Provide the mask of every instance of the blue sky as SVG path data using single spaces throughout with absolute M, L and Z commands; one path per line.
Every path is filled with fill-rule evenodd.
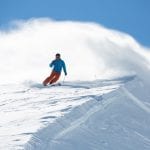
M 109 28 L 116 29 L 130 34 L 139 42 L 143 45 L 150 47 L 150 0 L 0 0 L 0 29 L 8 27 L 9 22 L 14 20 L 21 19 L 28 19 L 34 17 L 49 17 L 53 19 L 60 20 L 65 20 L 86 21 L 90 21 L 99 23 Z

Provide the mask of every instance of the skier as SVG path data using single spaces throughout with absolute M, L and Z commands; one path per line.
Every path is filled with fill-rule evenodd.
M 54 56 L 56 56 L 56 59 L 52 61 L 49 65 L 49 67 L 53 67 L 53 69 L 49 77 L 48 77 L 43 81 L 43 85 L 46 86 L 48 85 L 46 84 L 52 84 L 56 82 L 59 78 L 61 74 L 62 69 L 63 67 L 64 74 L 67 75 L 66 67 L 65 62 L 61 59 L 61 55 L 58 53 Z

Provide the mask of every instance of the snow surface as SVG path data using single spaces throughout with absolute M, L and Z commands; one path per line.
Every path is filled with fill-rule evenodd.
M 129 35 L 117 31 L 111 30 L 94 23 L 86 23 L 65 21 L 60 22 L 47 19 L 33 19 L 26 21 L 19 21 L 15 22 L 15 28 L 13 27 L 8 31 L 0 31 L 0 67 L 1 71 L 0 78 L 0 144 L 0 149 L 5 150 L 103 150 L 150 150 L 150 82 L 149 78 L 150 72 L 150 54 L 147 48 L 141 46 Z M 43 87 L 41 83 L 50 72 L 48 64 L 54 57 L 56 52 L 60 52 L 67 65 L 68 75 L 65 79 L 63 73 L 60 81 L 63 86 Z
M 114 91 L 100 97 L 96 95 L 93 97 L 89 97 L 90 99 L 88 102 L 77 108 L 76 108 L 70 113 L 53 123 L 49 125 L 45 128 L 38 131 L 27 144 L 24 149 L 30 149 L 43 150 L 47 149 L 58 150 L 81 150 L 79 149 L 88 150 L 115 150 L 119 149 L 124 150 L 132 150 L 136 149 L 141 150 L 150 150 L 150 130 L 149 126 L 150 122 L 150 109 L 148 100 L 143 96 L 141 101 L 136 94 L 135 96 L 130 92 L 136 90 L 135 84 L 137 84 L 141 90 L 141 94 L 148 92 L 146 89 L 142 90 L 143 86 L 140 86 L 139 79 L 135 78 L 134 80 L 128 83 L 124 86 Z M 130 91 L 129 92 L 128 87 L 131 87 Z

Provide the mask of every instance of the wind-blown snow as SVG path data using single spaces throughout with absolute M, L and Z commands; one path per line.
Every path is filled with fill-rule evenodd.
M 1 80 L 5 80 L 5 83 L 12 81 L 18 81 L 28 79 L 42 81 L 45 76 L 49 74 L 48 63 L 54 58 L 54 54 L 58 52 L 62 54 L 62 58 L 66 61 L 68 70 L 68 80 L 90 80 L 115 76 L 119 76 L 123 74 L 127 75 L 136 73 L 138 68 L 145 68 L 145 66 L 149 67 L 149 65 L 145 59 L 141 54 L 148 56 L 147 55 L 143 47 L 142 47 L 130 36 L 126 34 L 116 31 L 105 28 L 97 24 L 93 23 L 85 23 L 64 21 L 60 22 L 47 19 L 32 19 L 28 21 L 20 21 L 16 22 L 16 28 L 11 30 L 7 32 L 1 31 L 0 36 L 0 47 L 1 53 L 0 58 Z M 8 77 L 10 80 L 6 80 Z
M 88 23 L 65 21 L 56 21 L 45 18 L 43 19 L 33 19 L 25 21 L 16 21 L 10 29 L 5 31 L 0 31 L 0 68 L 1 72 L 0 77 L 0 134 L 0 149 L 7 150 L 29 149 L 34 150 L 108 150 L 114 150 L 118 149 L 125 150 L 135 149 L 140 150 L 150 150 L 150 119 L 149 115 L 150 111 L 150 82 L 149 78 L 150 72 L 150 56 L 149 49 L 138 44 L 131 36 L 121 32 L 109 29 L 95 23 L 86 22 Z M 41 83 L 49 74 L 51 70 L 48 65 L 54 58 L 56 52 L 61 53 L 62 57 L 65 61 L 67 66 L 68 75 L 63 83 L 64 77 L 63 73 L 60 81 L 64 86 L 56 87 L 48 87 L 44 88 Z

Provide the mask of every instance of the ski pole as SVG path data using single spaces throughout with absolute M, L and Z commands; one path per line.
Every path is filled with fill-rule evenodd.
M 64 84 L 65 79 L 65 75 L 62 82 Z

